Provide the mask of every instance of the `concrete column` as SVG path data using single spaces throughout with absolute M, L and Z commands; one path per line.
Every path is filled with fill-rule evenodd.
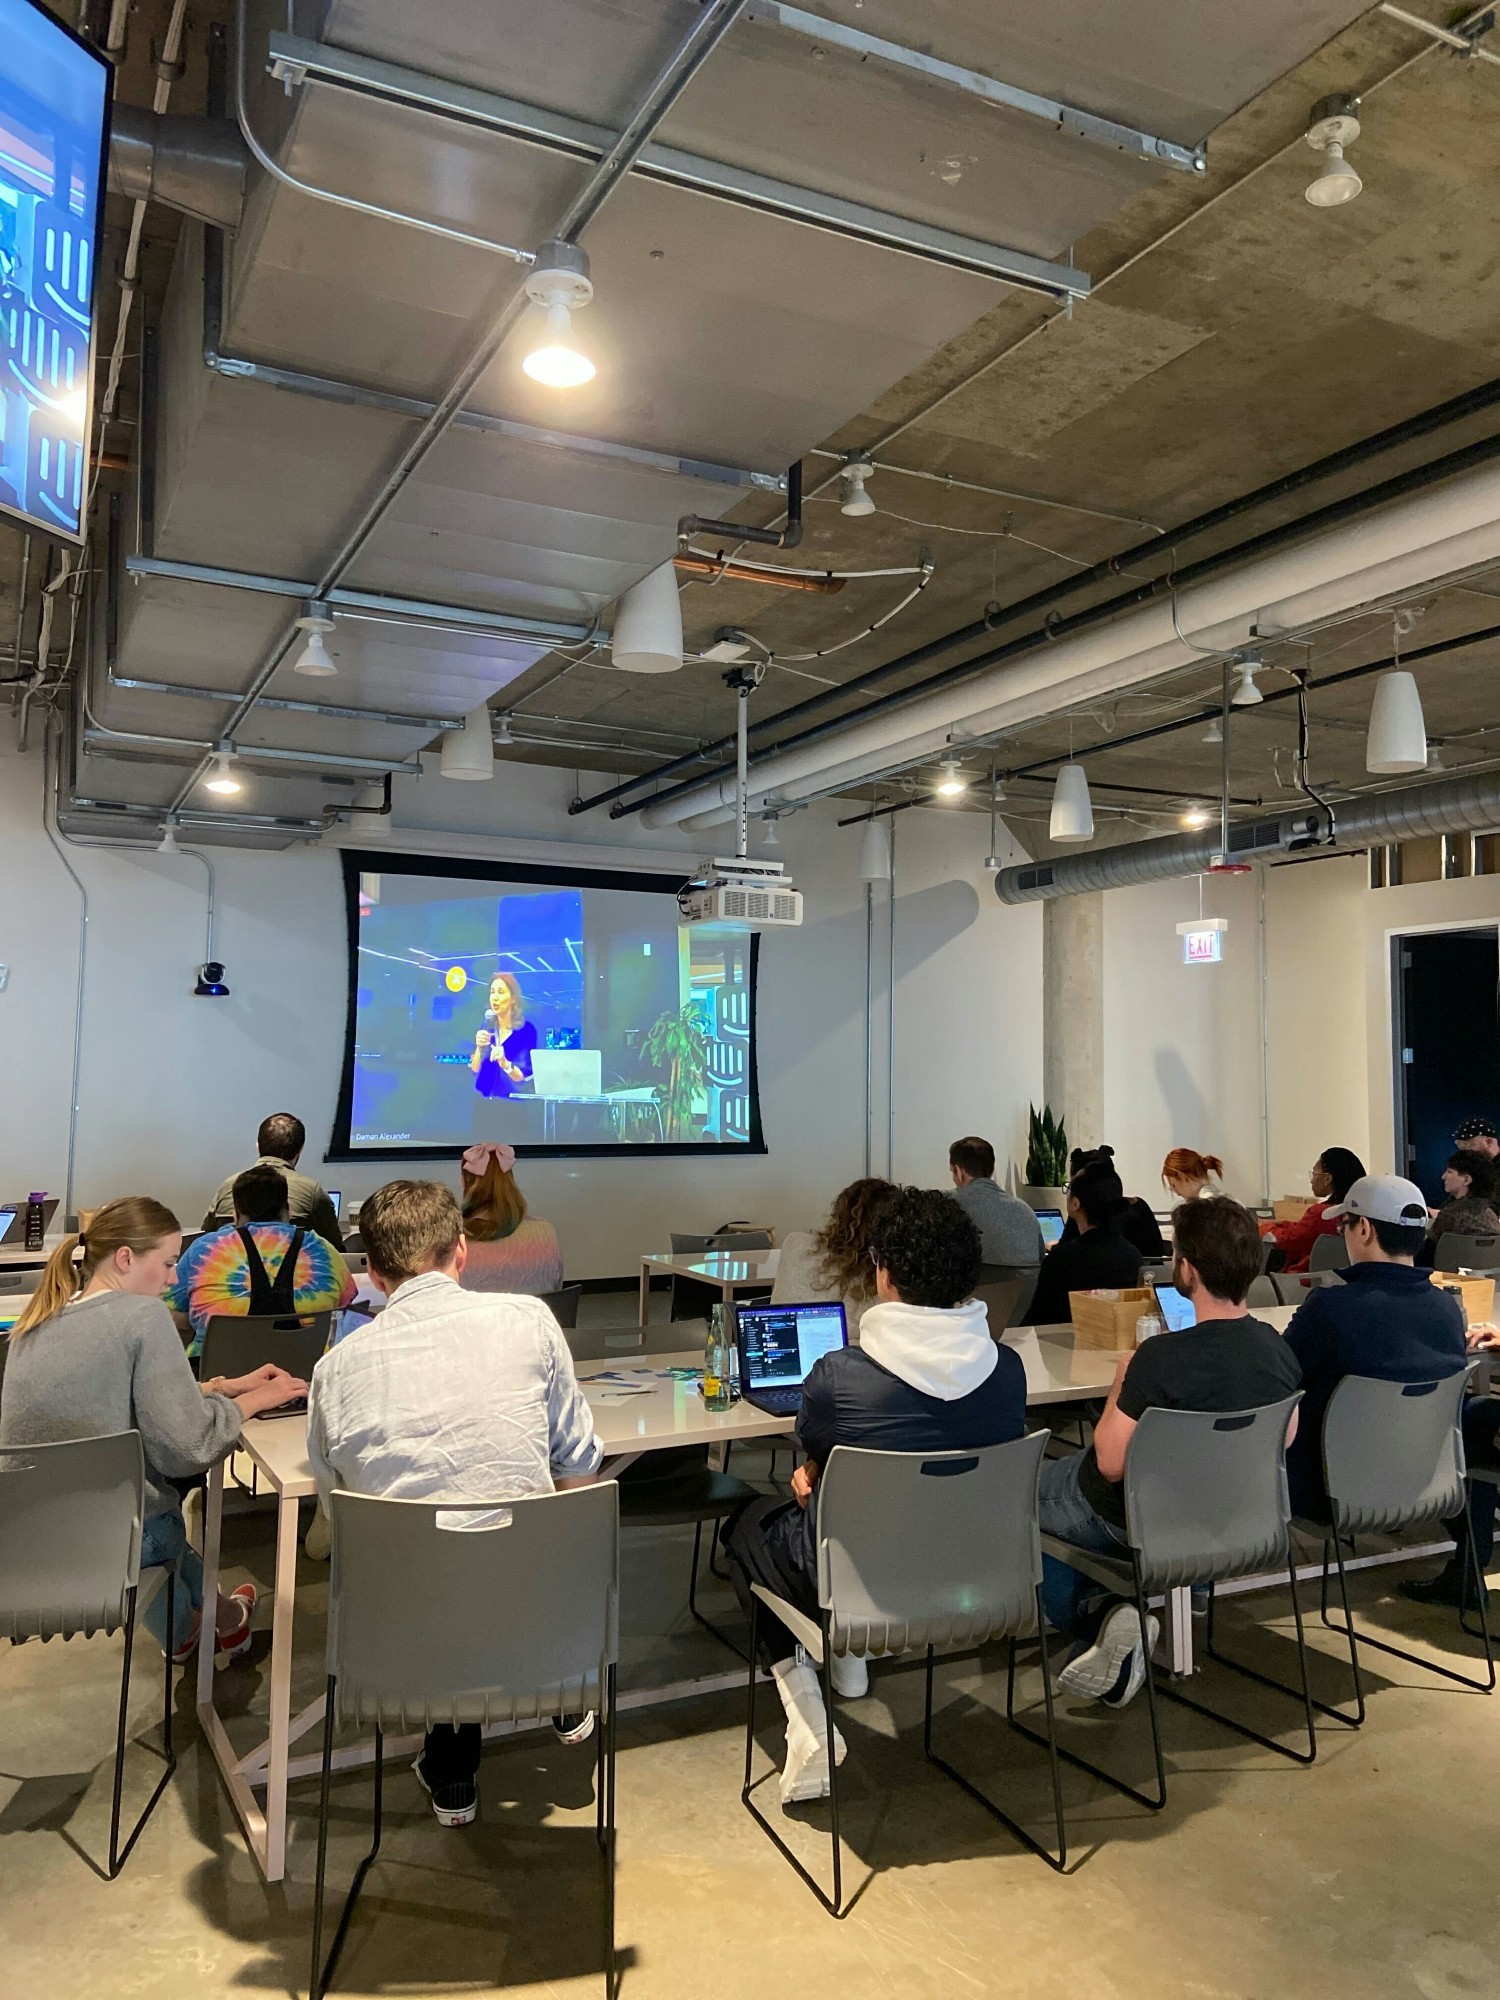
M 1043 913 L 1043 1077 L 1045 1097 L 1055 1116 L 1063 1117 L 1071 1145 L 1095 1146 L 1104 1139 L 1103 962 L 1103 891 L 1048 900 Z

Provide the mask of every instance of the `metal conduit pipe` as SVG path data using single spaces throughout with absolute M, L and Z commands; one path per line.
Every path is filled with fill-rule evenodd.
M 1128 573 L 1128 566 L 1194 539 L 1249 512 L 1360 465 L 1377 456 L 1500 405 L 1500 377 L 1271 481 L 1006 606 L 989 605 L 982 617 L 836 687 L 811 696 L 751 726 L 751 741 L 864 690 L 883 684 L 940 655 L 984 638 L 1003 623 L 1039 611 L 1092 585 Z M 569 812 L 582 812 L 674 775 L 691 759 L 667 763 L 573 805 Z M 703 755 L 718 755 L 734 746 L 730 735 L 703 747 Z M 843 721 L 858 721 L 861 711 Z M 981 662 L 967 662 L 958 671 Z M 902 692 L 919 693 L 921 686 Z
M 1333 816 L 1307 804 L 1275 817 L 1230 825 L 1229 855 L 1240 862 L 1317 847 L 1345 851 L 1430 835 L 1500 830 L 1500 771 L 1461 776 L 1341 803 Z M 1221 847 L 1218 828 L 1206 832 L 1167 836 L 1108 849 L 1003 869 L 995 877 L 996 896 L 1006 904 L 1052 900 L 1065 896 L 1195 875 L 1204 872 Z
M 165 115 L 117 102 L 112 110 L 108 170 L 108 191 L 143 203 L 153 201 L 226 230 L 237 230 L 241 221 L 249 154 L 241 135 L 229 120 L 181 115 Z

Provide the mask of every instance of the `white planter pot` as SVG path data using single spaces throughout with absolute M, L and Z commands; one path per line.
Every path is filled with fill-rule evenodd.
M 1063 1187 L 1052 1187 L 1023 1184 L 1017 1188 L 1018 1197 L 1035 1210 L 1054 1209 L 1066 1210 L 1067 1189 Z

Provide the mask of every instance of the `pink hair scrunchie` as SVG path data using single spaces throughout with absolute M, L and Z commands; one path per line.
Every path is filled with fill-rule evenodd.
M 511 1145 L 490 1141 L 480 1141 L 470 1146 L 461 1157 L 462 1170 L 477 1178 L 486 1171 L 489 1160 L 493 1158 L 503 1172 L 509 1173 L 513 1171 L 516 1160 L 516 1151 Z

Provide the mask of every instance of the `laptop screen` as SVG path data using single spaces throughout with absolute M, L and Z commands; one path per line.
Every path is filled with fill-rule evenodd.
M 0 1244 L 6 1240 L 15 1222 L 17 1211 L 14 1206 L 2 1206 L 0 1210 Z
M 1193 1303 L 1176 1290 L 1172 1284 L 1159 1284 L 1154 1287 L 1161 1311 L 1163 1322 L 1167 1330 L 1178 1331 L 1193 1327 L 1196 1323 L 1196 1312 Z
M 801 1383 L 819 1358 L 848 1344 L 843 1305 L 827 1304 L 740 1306 L 737 1311 L 742 1390 L 793 1388 Z
M 336 1219 L 340 1216 L 342 1196 L 340 1190 L 327 1190 L 327 1194 Z
M 1064 1220 L 1061 1210 L 1054 1208 L 1045 1208 L 1036 1211 L 1037 1219 L 1040 1226 L 1044 1244 L 1049 1249 L 1058 1243 L 1061 1239 L 1064 1227 Z

